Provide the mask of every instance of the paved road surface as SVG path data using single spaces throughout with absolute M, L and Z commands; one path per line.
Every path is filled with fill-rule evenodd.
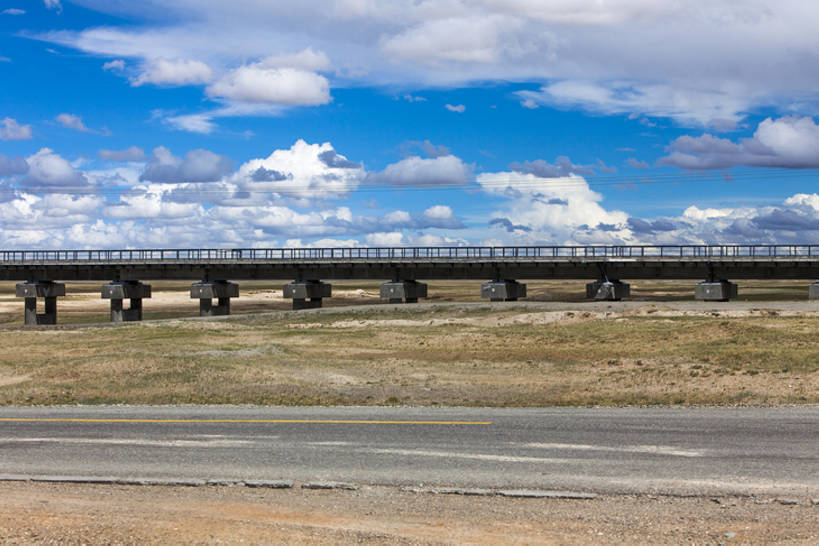
M 128 478 L 158 478 L 330 480 L 375 484 L 500 488 L 564 489 L 603 492 L 648 492 L 682 494 L 756 493 L 818 496 L 819 492 L 819 408 L 708 408 L 474 409 L 452 408 L 360 408 L 162 407 L 123 407 L 0 408 L 0 474 L 23 476 L 110 476 Z

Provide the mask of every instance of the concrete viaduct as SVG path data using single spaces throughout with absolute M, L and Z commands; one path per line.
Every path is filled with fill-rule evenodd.
M 56 324 L 58 296 L 65 296 L 65 281 L 109 281 L 101 287 L 101 297 L 110 300 L 112 322 L 142 320 L 142 300 L 151 296 L 151 286 L 141 280 L 194 280 L 190 290 L 191 298 L 200 300 L 200 315 L 205 316 L 230 314 L 230 299 L 239 296 L 239 280 L 279 280 L 292 281 L 284 286 L 283 296 L 293 300 L 293 309 L 321 307 L 323 298 L 331 297 L 331 285 L 322 281 L 335 279 L 382 280 L 381 297 L 393 303 L 414 302 L 427 296 L 427 285 L 419 280 L 438 279 L 483 280 L 481 296 L 494 301 L 513 301 L 526 296 L 526 285 L 518 281 L 530 279 L 589 279 L 586 292 L 588 299 L 618 300 L 629 296 L 629 284 L 622 279 L 697 279 L 695 298 L 707 301 L 725 301 L 737 296 L 736 279 L 792 279 L 819 280 L 819 245 L 666 245 L 658 246 L 570 246 L 245 249 L 183 249 L 0 251 L 0 280 L 25 282 L 16 285 L 16 297 L 25 298 L 25 324 Z M 819 282 L 813 282 L 808 289 L 808 298 L 819 301 Z M 38 314 L 37 299 L 44 300 L 44 312 Z M 124 308 L 123 300 L 130 300 L 130 308 Z

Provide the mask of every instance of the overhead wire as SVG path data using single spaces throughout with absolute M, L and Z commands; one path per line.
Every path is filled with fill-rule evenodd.
M 774 180 L 778 183 L 809 178 L 819 177 L 819 169 L 755 169 L 737 172 L 715 171 L 636 175 L 573 175 L 558 177 L 542 178 L 530 173 L 514 171 L 507 175 L 478 175 L 475 180 L 467 183 L 439 183 L 427 185 L 376 185 L 365 183 L 343 185 L 337 188 L 282 185 L 259 189 L 236 187 L 230 188 L 220 187 L 208 189 L 207 185 L 220 182 L 182 183 L 176 188 L 166 182 L 161 192 L 182 195 L 230 194 L 228 199 L 243 200 L 235 194 L 261 195 L 306 196 L 316 197 L 360 193 L 372 193 L 425 192 L 463 190 L 467 191 L 533 189 L 553 190 L 580 187 L 594 187 L 662 185 L 680 185 L 696 183 L 729 183 L 766 180 Z M 146 189 L 129 187 L 48 187 L 37 189 L 18 188 L 7 184 L 0 188 L 0 194 L 8 195 L 20 193 L 83 196 L 103 195 L 136 196 L 160 193 Z M 197 184 L 193 188 L 188 184 Z

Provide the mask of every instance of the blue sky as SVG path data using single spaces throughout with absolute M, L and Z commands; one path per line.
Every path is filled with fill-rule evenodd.
M 816 243 L 819 239 L 819 129 L 815 121 L 819 84 L 819 8 L 796 0 L 681 2 L 653 0 L 588 1 L 552 0 L 352 0 L 287 2 L 240 0 L 224 3 L 190 0 L 2 0 L 0 12 L 0 248 L 202 247 L 587 244 Z

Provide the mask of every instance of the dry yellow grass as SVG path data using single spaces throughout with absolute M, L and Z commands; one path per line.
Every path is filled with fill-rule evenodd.
M 0 328 L 0 404 L 146 403 L 371 404 L 526 406 L 613 404 L 819 403 L 819 312 L 781 313 L 758 310 L 712 312 L 675 310 L 658 303 L 616 312 L 577 305 L 575 310 L 549 308 L 544 305 L 458 305 L 353 307 L 319 312 L 250 314 L 219 320 L 168 320 L 109 326 L 70 326 L 54 329 Z M 349 286 L 350 293 L 361 289 L 366 302 L 369 288 Z M 463 285 L 452 285 L 450 293 L 457 296 Z

